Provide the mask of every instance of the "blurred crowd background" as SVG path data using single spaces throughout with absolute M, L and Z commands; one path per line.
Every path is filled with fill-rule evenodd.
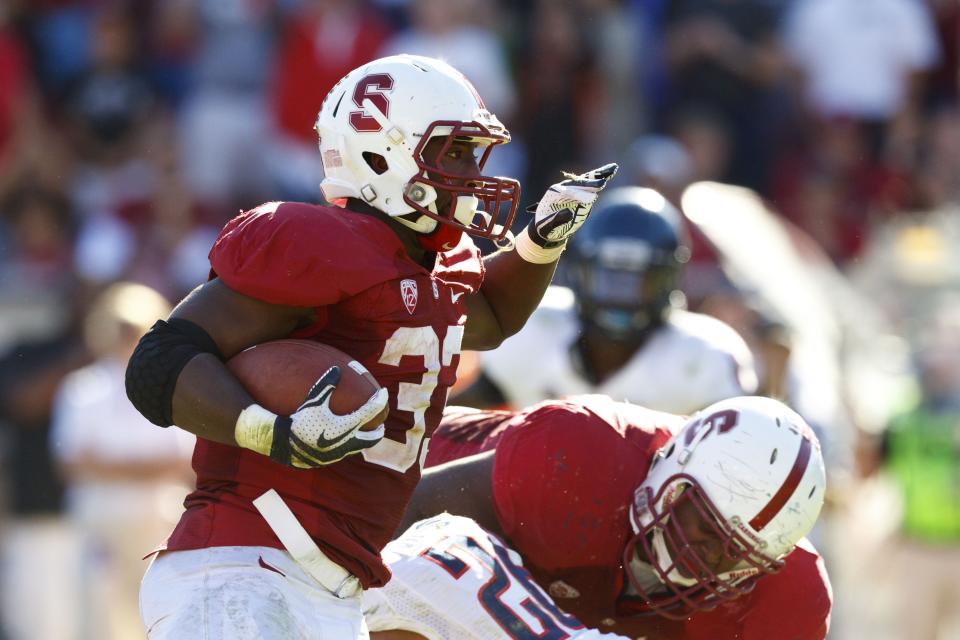
M 146 555 L 175 521 L 190 479 L 188 435 L 147 425 L 124 399 L 123 364 L 138 336 L 207 275 L 206 254 L 221 225 L 239 211 L 273 199 L 319 201 L 320 166 L 312 124 L 324 94 L 349 70 L 380 55 L 403 52 L 443 57 L 465 74 L 513 134 L 513 143 L 495 152 L 492 172 L 521 178 L 527 205 L 565 169 L 579 171 L 614 160 L 623 166 L 617 184 L 655 186 L 687 214 L 696 249 L 684 281 L 689 307 L 721 317 L 742 333 L 756 356 L 764 393 L 785 398 L 815 424 L 827 450 L 832 493 L 815 538 L 831 572 L 836 599 L 831 639 L 960 639 L 960 537 L 960 3 L 946 0 L 0 0 L 0 637 L 15 640 L 122 639 L 142 637 L 137 616 L 137 587 Z

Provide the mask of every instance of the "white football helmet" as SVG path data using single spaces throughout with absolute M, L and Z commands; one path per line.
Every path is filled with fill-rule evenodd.
M 350 72 L 333 87 L 324 100 L 315 123 L 325 176 L 320 186 L 328 202 L 355 197 L 397 219 L 419 233 L 444 236 L 435 250 L 451 247 L 463 232 L 496 240 L 504 238 L 513 220 L 519 200 L 519 182 L 503 177 L 456 175 L 438 168 L 438 163 L 454 140 L 466 140 L 478 144 L 478 167 L 482 169 L 494 145 L 510 142 L 510 133 L 486 107 L 473 86 L 461 73 L 443 61 L 422 56 L 398 55 L 377 59 Z M 425 145 L 434 137 L 445 137 L 447 142 L 434 158 L 423 157 Z M 444 212 L 437 209 L 437 190 L 449 192 L 452 200 Z M 385 158 L 387 169 L 379 173 L 369 161 L 371 153 Z
M 824 500 L 825 468 L 818 440 L 803 418 L 779 401 L 762 397 L 737 397 L 718 402 L 693 415 L 680 431 L 657 452 L 646 480 L 636 489 L 629 515 L 634 534 L 625 551 L 624 562 L 631 585 L 654 611 L 666 617 L 683 619 L 696 610 L 709 609 L 752 590 L 757 577 L 780 570 L 784 558 L 813 527 Z M 712 563 L 701 557 L 703 549 L 690 542 L 675 515 L 685 502 L 705 525 L 708 537 L 719 541 Z M 656 586 L 638 576 L 634 569 L 639 561 L 658 578 Z

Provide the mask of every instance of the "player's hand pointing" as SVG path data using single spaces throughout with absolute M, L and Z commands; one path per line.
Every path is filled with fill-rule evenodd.
M 534 218 L 517 240 L 517 249 L 521 256 L 529 262 L 540 263 L 552 262 L 558 258 L 568 240 L 586 221 L 601 191 L 618 171 L 617 163 L 611 163 L 579 175 L 565 174 L 566 179 L 551 186 L 538 203 L 528 208 L 534 214 Z

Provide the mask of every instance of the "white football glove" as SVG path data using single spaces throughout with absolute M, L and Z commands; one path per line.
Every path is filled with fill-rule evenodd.
M 309 391 L 305 400 L 291 416 L 279 416 L 256 404 L 248 406 L 237 420 L 235 439 L 240 446 L 254 450 L 282 464 L 299 468 L 314 468 L 330 464 L 375 445 L 384 437 L 385 427 L 381 423 L 376 429 L 365 431 L 358 430 L 383 411 L 388 403 L 388 392 L 382 387 L 360 407 L 347 415 L 336 415 L 329 407 L 330 399 L 341 377 L 341 369 L 335 366 L 327 370 Z
M 585 222 L 600 192 L 614 176 L 620 167 L 615 163 L 611 163 L 579 175 L 565 173 L 566 179 L 551 186 L 537 204 L 528 207 L 528 211 L 534 213 L 534 218 L 518 239 L 517 248 L 522 257 L 531 262 L 540 263 L 551 262 L 559 257 L 567 241 Z

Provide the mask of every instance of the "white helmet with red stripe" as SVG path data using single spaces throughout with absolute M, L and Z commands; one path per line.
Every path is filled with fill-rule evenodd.
M 751 590 L 757 576 L 778 571 L 783 559 L 812 528 L 824 503 L 825 467 L 817 438 L 802 417 L 779 401 L 762 397 L 739 397 L 720 401 L 700 411 L 656 454 L 647 478 L 636 490 L 629 517 L 635 534 L 626 549 L 624 561 L 631 584 L 652 609 L 668 617 L 681 618 L 696 610 L 710 608 Z M 677 516 L 680 510 L 694 514 L 710 530 L 696 544 Z M 718 551 L 707 560 L 702 540 L 719 539 Z M 637 574 L 638 564 L 657 578 L 656 583 Z
M 444 236 L 458 237 L 461 232 L 494 239 L 505 237 L 519 203 L 519 183 L 513 179 L 483 175 L 457 175 L 441 169 L 438 162 L 454 139 L 476 143 L 477 165 L 481 171 L 493 146 L 510 142 L 510 133 L 487 108 L 471 83 L 457 70 L 439 59 L 403 54 L 376 59 L 350 72 L 333 87 L 323 101 L 315 124 L 325 176 L 320 186 L 327 200 L 333 202 L 348 198 L 360 199 L 422 234 L 434 234 L 440 224 L 446 229 Z M 433 157 L 424 157 L 424 147 L 433 138 L 446 138 L 446 145 Z M 439 205 L 438 190 L 451 195 L 448 205 Z M 377 156 L 385 160 L 385 168 L 370 159 Z

